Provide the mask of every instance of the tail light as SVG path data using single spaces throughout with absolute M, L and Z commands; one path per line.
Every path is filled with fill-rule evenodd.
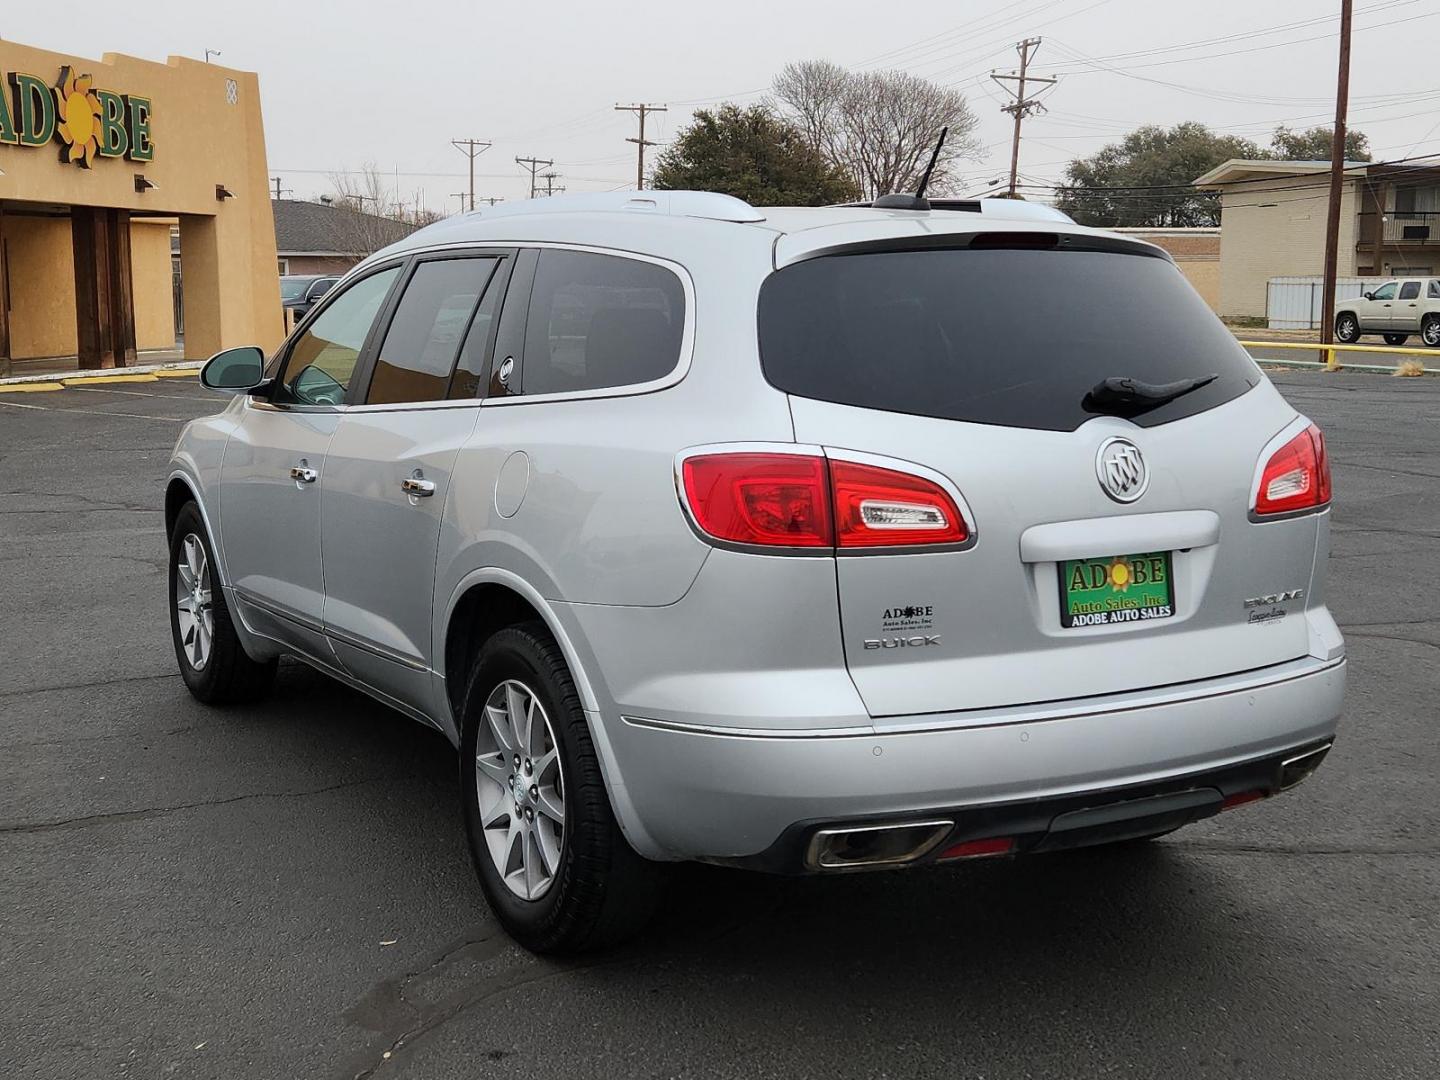
M 1256 516 L 1266 516 L 1318 508 L 1327 505 L 1331 498 L 1331 474 L 1323 435 L 1318 427 L 1312 424 L 1273 453 L 1263 468 L 1254 509 Z
M 901 471 L 809 454 L 741 452 L 691 456 L 682 462 L 681 478 L 688 507 L 699 529 L 716 539 L 749 545 L 795 548 L 852 548 L 901 547 L 964 543 L 971 533 L 954 499 L 935 481 Z
M 861 547 L 963 543 L 969 536 L 967 525 L 951 497 L 936 483 L 914 475 L 868 465 L 836 460 L 830 463 L 831 485 L 834 504 L 838 547 Z
M 833 547 L 833 536 L 825 458 L 805 455 L 762 453 L 737 453 L 698 456 L 685 459 L 682 470 L 686 496 L 698 526 L 712 537 L 739 543 L 788 547 Z

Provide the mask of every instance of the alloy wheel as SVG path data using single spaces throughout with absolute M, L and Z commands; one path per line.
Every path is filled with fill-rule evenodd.
M 1353 340 L 1356 335 L 1357 328 L 1357 324 L 1353 318 L 1347 317 L 1341 320 L 1337 328 L 1337 336 L 1344 342 L 1349 342 Z
M 176 565 L 175 604 L 180 645 L 187 661 L 194 670 L 201 671 L 206 667 L 211 655 L 214 637 L 214 621 L 211 576 L 204 544 L 196 534 L 190 533 L 182 540 Z
M 553 730 L 545 710 L 534 691 L 518 680 L 505 680 L 489 694 L 476 742 L 476 780 L 480 822 L 489 855 L 502 880 L 514 895 L 530 902 L 546 894 L 559 870 L 564 844 L 565 817 L 563 772 Z
M 1422 339 L 1426 345 L 1432 347 L 1440 345 L 1440 319 L 1432 319 L 1426 323 L 1422 329 Z

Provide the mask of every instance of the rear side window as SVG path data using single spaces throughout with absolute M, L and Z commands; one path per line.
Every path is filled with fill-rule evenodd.
M 458 353 L 469 329 L 474 311 L 499 260 L 492 258 L 459 258 L 422 261 L 415 269 L 396 308 L 377 358 L 366 401 L 369 405 L 432 401 L 446 399 Z
M 1420 282 L 1416 281 L 1406 281 L 1401 286 L 1398 298 L 1402 300 L 1413 299 L 1418 298 L 1420 291 Z
M 530 299 L 519 393 L 530 395 L 571 392 L 640 384 L 659 379 L 673 371 L 679 362 L 685 314 L 684 290 L 676 275 L 662 266 L 629 258 L 594 253 L 549 249 L 540 252 Z
M 1086 394 L 1104 379 L 1121 376 L 1156 385 L 1215 374 L 1210 384 L 1129 418 L 1146 427 L 1190 416 L 1235 398 L 1260 381 L 1259 369 L 1171 263 L 1158 257 L 1106 251 L 986 249 L 876 252 L 818 257 L 770 275 L 760 291 L 758 322 L 760 352 L 765 375 L 775 387 L 795 395 L 849 405 L 945 419 L 1059 431 L 1073 430 L 1095 415 Z

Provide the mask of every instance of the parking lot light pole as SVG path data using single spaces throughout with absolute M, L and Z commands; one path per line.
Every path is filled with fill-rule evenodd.
M 1321 319 L 1321 345 L 1334 344 L 1335 294 L 1337 286 L 1337 272 L 1339 229 L 1343 189 L 1351 43 L 1351 24 L 1353 0 L 1342 0 L 1340 31 L 1337 96 L 1332 146 Z M 1335 350 L 1327 349 L 1324 353 L 1327 370 L 1333 371 L 1339 367 Z M 1380 269 L 1378 265 L 1373 269 L 1378 273 Z

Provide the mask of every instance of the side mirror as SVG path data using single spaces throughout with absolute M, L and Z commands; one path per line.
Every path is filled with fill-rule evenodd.
M 264 380 L 264 354 L 259 347 L 247 346 L 224 350 L 212 356 L 201 370 L 200 381 L 205 388 L 228 393 L 242 393 L 257 388 Z
M 1374 293 L 1370 291 L 1367 291 L 1362 294 L 1364 299 L 1368 301 L 1374 299 Z

